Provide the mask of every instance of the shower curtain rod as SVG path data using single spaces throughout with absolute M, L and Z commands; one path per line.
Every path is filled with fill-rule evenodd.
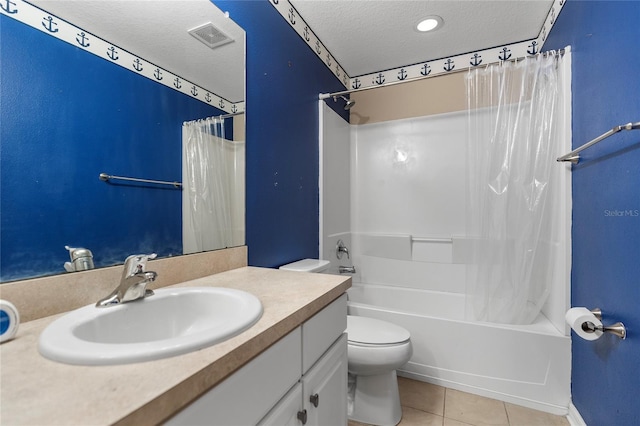
M 369 90 L 383 87 L 387 87 L 400 84 L 428 79 L 445 75 L 456 74 L 462 72 L 466 72 L 474 68 L 479 68 L 477 67 L 466 67 L 468 68 L 463 68 L 453 71 L 448 72 L 445 74 L 435 74 L 409 80 L 396 81 L 384 85 L 376 86 L 371 86 L 363 88 L 342 91 L 331 93 L 319 93 L 319 99 L 322 100 L 343 95 Z M 546 56 L 550 54 L 553 54 L 557 56 L 561 56 L 565 54 L 565 49 L 559 49 L 559 50 L 543 52 L 536 55 L 542 55 Z M 520 57 L 518 58 L 510 59 L 506 61 L 500 61 L 492 63 L 488 63 L 485 67 L 494 64 L 505 62 L 516 62 L 524 59 L 527 57 Z
M 216 116 L 207 117 L 202 119 L 199 119 L 188 121 L 183 122 L 183 124 L 188 124 L 209 119 L 216 119 L 214 118 L 223 119 L 228 118 L 246 113 L 243 110 L 242 112 L 232 113 Z

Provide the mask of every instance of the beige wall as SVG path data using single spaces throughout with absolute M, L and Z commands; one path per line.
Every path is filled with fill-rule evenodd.
M 352 107 L 350 120 L 351 124 L 364 124 L 459 111 L 466 109 L 465 72 L 459 72 L 454 74 L 450 74 L 416 81 L 352 93 L 351 97 L 357 103 Z
M 245 141 L 245 114 L 241 114 L 233 117 L 233 129 L 234 133 L 233 138 L 234 141 Z

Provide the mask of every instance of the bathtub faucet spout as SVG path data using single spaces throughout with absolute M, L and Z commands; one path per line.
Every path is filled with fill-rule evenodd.
M 354 266 L 349 266 L 351 267 L 345 266 L 339 266 L 339 273 L 346 273 L 355 274 L 356 272 L 356 270 Z

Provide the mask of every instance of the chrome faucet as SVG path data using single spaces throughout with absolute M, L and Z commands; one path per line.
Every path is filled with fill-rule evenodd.
M 356 272 L 356 270 L 354 266 L 341 266 L 343 265 L 339 266 L 339 273 L 341 274 L 346 273 L 355 274 Z
M 156 258 L 157 254 L 154 253 L 149 255 L 131 255 L 125 259 L 124 268 L 119 286 L 108 296 L 100 300 L 96 303 L 96 307 L 107 307 L 140 299 L 154 294 L 152 290 L 146 289 L 146 285 L 157 278 L 157 273 L 152 271 L 145 271 L 146 264 L 147 260 Z
M 350 258 L 349 251 L 345 244 L 344 243 L 340 238 L 337 242 L 336 247 L 336 255 L 337 259 L 342 259 L 343 254 L 346 254 L 348 259 Z

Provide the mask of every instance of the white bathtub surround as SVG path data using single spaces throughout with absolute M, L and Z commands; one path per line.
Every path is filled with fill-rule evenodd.
M 467 146 L 467 111 L 459 112 L 359 125 L 345 130 L 344 122 L 334 126 L 331 119 L 323 122 L 324 139 L 321 143 L 322 173 L 321 212 L 342 212 L 331 216 L 339 225 L 321 229 L 322 255 L 334 265 L 338 264 L 334 248 L 338 237 L 347 243 L 356 272 L 353 278 L 356 287 L 350 293 L 351 313 L 382 319 L 405 327 L 416 339 L 413 355 L 408 364 L 398 370 L 401 375 L 557 414 L 566 415 L 570 400 L 570 337 L 563 318 L 570 302 L 570 181 L 566 181 L 559 214 L 567 220 L 556 230 L 564 245 L 556 247 L 558 255 L 553 259 L 559 271 L 540 314 L 530 326 L 512 326 L 464 320 L 467 271 L 477 239 L 467 228 L 466 217 L 467 210 L 466 188 L 469 177 Z M 326 177 L 341 173 L 341 183 L 350 175 L 350 186 L 338 185 Z M 345 171 L 343 159 L 350 155 L 350 174 Z M 567 166 L 554 161 L 553 166 L 568 174 Z M 335 113 L 323 106 L 323 116 L 335 117 Z M 415 93 L 430 102 L 429 93 Z M 349 152 L 343 145 L 347 139 L 351 142 Z M 340 159 L 340 166 L 331 162 L 337 155 Z M 349 209 L 342 204 L 349 202 Z
M 397 371 L 399 375 L 524 406 L 538 410 L 560 415 L 566 415 L 570 401 L 570 337 L 563 335 L 541 314 L 532 325 L 522 326 L 466 321 L 464 317 L 464 295 L 364 283 L 355 283 L 349 291 L 349 314 L 365 316 L 392 322 L 410 331 L 414 352 L 411 360 Z
M 566 247 L 563 224 L 569 222 L 561 206 L 566 195 L 563 191 L 569 176 L 555 158 L 570 148 L 570 138 L 564 138 L 570 115 L 570 94 L 562 86 L 571 82 L 563 79 L 563 69 L 568 66 L 563 57 L 551 54 L 529 57 L 519 62 L 512 62 L 475 69 L 468 74 L 466 80 L 469 109 L 469 134 L 467 148 L 467 235 L 477 237 L 467 273 L 467 314 L 474 319 L 509 324 L 529 324 L 537 318 L 553 287 L 565 287 L 567 283 L 556 269 L 556 258 L 563 257 Z

